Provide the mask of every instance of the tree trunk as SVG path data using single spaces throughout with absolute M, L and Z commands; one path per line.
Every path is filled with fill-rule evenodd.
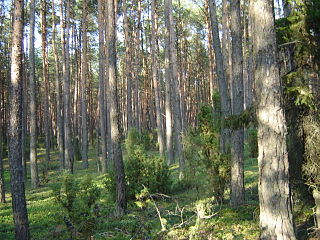
M 172 88 L 171 86 L 172 78 L 170 60 L 170 52 L 169 47 L 170 43 L 169 18 L 169 13 L 168 8 L 166 5 L 165 17 L 166 30 L 165 37 L 165 91 L 165 101 L 166 123 L 166 150 L 167 164 L 169 165 L 173 164 L 174 160 L 173 151 L 173 145 L 172 124 L 172 101 L 171 96 Z M 168 4 L 168 0 L 164 3 Z
M 45 176 L 45 178 L 47 178 L 48 172 L 48 165 L 50 161 L 50 125 L 49 104 L 49 79 L 48 66 L 47 45 L 47 37 L 46 16 L 46 2 L 45 0 L 41 0 L 41 9 L 40 13 L 41 17 L 41 23 L 42 49 L 42 53 L 43 79 L 45 92 L 44 101 L 44 109 L 45 131 L 45 143 L 46 149 L 44 169 L 43 171 Z
M 52 0 L 52 21 L 53 21 L 52 25 L 53 27 L 52 32 L 53 50 L 55 66 L 55 78 L 56 100 L 56 107 L 57 129 L 57 139 L 59 152 L 60 170 L 61 170 L 65 168 L 64 152 L 64 148 L 63 123 L 63 116 L 61 98 L 61 87 L 60 80 L 61 82 L 59 71 L 59 59 L 56 44 L 56 37 L 55 8 L 55 4 L 54 0 Z
M 289 170 L 288 155 L 286 141 L 287 130 L 283 107 L 283 97 L 281 81 L 279 71 L 279 65 L 277 59 L 278 55 L 274 22 L 274 16 L 273 1 L 269 0 L 256 0 L 250 2 L 250 16 L 252 19 L 253 53 L 255 57 L 255 73 L 258 129 L 258 135 L 259 155 L 258 159 L 259 169 L 259 193 L 260 215 L 260 226 L 261 232 L 260 239 L 265 240 L 275 239 L 280 240 L 288 239 L 292 240 L 296 239 L 295 235 L 289 184 Z
M 36 189 L 39 185 L 37 158 L 36 143 L 37 139 L 36 112 L 36 98 L 35 75 L 35 56 L 34 43 L 35 37 L 34 39 L 35 25 L 35 0 L 31 0 L 30 5 L 30 24 L 29 47 L 29 70 L 30 106 L 30 159 L 31 181 L 31 186 Z
M 232 103 L 233 115 L 238 116 L 243 112 L 244 108 L 243 66 L 242 36 L 242 32 L 240 8 L 240 0 L 232 0 L 231 3 L 231 27 L 232 49 L 232 88 L 233 94 Z M 243 160 L 244 158 L 243 154 L 244 150 L 244 130 L 242 126 L 237 129 L 233 129 L 231 137 L 232 141 L 231 148 L 231 191 L 230 202 L 232 206 L 239 206 L 243 204 L 245 200 L 244 177 L 244 164 Z
M 230 101 L 227 81 L 225 75 L 223 57 L 221 49 L 218 24 L 216 12 L 216 5 L 215 0 L 209 0 L 209 5 L 212 31 L 213 35 L 212 42 L 214 50 L 216 62 L 217 77 L 218 79 L 220 97 L 221 105 L 221 115 L 222 121 L 221 128 L 221 148 L 224 153 L 228 153 L 228 144 L 230 132 L 227 128 L 226 130 L 223 122 L 226 117 L 230 115 L 231 111 Z
M 127 124 L 127 130 L 128 130 L 133 127 L 132 110 L 132 81 L 131 64 L 130 47 L 131 47 L 130 43 L 129 28 L 129 21 L 127 11 L 127 0 L 124 0 L 123 3 L 124 26 L 125 44 L 125 76 L 127 88 L 127 110 L 126 114 Z
M 82 19 L 82 51 L 81 72 L 81 105 L 82 135 L 82 155 L 83 167 L 87 169 L 89 165 L 88 160 L 88 140 L 87 119 L 87 109 L 86 92 L 87 72 L 87 1 L 83 0 Z
M 106 126 L 105 91 L 105 63 L 106 65 L 105 57 L 106 59 L 104 46 L 105 42 L 105 24 L 104 15 L 105 11 L 104 10 L 105 0 L 98 0 L 98 8 L 99 42 L 99 98 L 100 120 L 100 125 L 101 143 L 100 141 L 101 147 L 101 154 L 100 161 L 103 174 L 107 172 L 107 159 L 106 130 Z
M 4 203 L 6 202 L 5 193 L 5 183 L 4 174 L 3 157 L 3 134 L 2 129 L 3 125 L 2 116 L 2 105 L 0 101 L 0 203 Z M 1 102 L 1 97 L 0 100 Z
M 67 171 L 73 172 L 73 163 L 72 150 L 71 127 L 71 120 L 70 97 L 70 68 L 69 41 L 70 16 L 70 0 L 67 1 L 66 18 L 65 20 L 63 17 L 64 10 L 63 12 L 64 1 L 61 0 L 61 19 L 62 23 L 61 38 L 63 62 L 63 74 L 64 78 L 63 87 L 64 93 L 63 91 L 64 99 L 64 135 L 65 151 L 64 153 Z
M 179 84 L 178 73 L 177 58 L 176 37 L 174 19 L 173 18 L 173 13 L 172 0 L 166 0 L 165 4 L 166 18 L 166 22 L 167 34 L 169 34 L 169 41 L 166 43 L 170 44 L 165 47 L 169 49 L 169 62 L 170 70 L 171 78 L 170 76 L 172 88 L 173 111 L 174 123 L 175 149 L 174 154 L 175 152 L 175 157 L 179 160 L 180 172 L 184 166 L 184 160 L 182 156 L 182 143 L 181 145 L 182 131 L 181 108 L 180 103 Z
M 12 47 L 11 58 L 11 73 L 9 99 L 9 107 L 10 117 L 8 138 L 9 136 L 9 143 L 8 145 L 11 175 L 11 182 L 12 204 L 15 229 L 15 236 L 17 240 L 30 240 L 28 219 L 25 195 L 25 186 L 23 177 L 21 132 L 22 128 L 22 114 L 21 110 L 22 106 L 22 73 L 23 68 L 22 64 L 23 52 L 23 35 L 24 19 L 23 17 L 24 1 L 20 0 L 14 0 L 13 15 Z
M 117 94 L 117 86 L 116 63 L 116 17 L 114 0 L 107 0 L 108 18 L 108 26 L 109 34 L 107 35 L 108 51 L 108 73 L 109 77 L 110 99 L 110 115 L 111 135 L 113 151 L 113 161 L 115 165 L 116 189 L 116 214 L 120 216 L 124 215 L 126 211 L 126 200 L 125 181 L 125 177 L 124 166 L 121 147 L 121 135 L 119 121 L 119 115 L 120 117 L 119 108 Z
M 156 114 L 157 129 L 159 148 L 159 152 L 161 156 L 164 156 L 164 137 L 163 132 L 162 119 L 160 103 L 160 91 L 158 73 L 158 64 L 156 51 L 157 25 L 157 21 L 156 23 L 157 18 L 156 13 L 156 5 L 155 0 L 152 0 L 151 5 L 152 24 L 151 39 L 151 43 L 152 65 L 152 78 L 154 87 Z

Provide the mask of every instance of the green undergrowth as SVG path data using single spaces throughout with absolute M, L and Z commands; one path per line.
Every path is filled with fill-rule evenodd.
M 89 169 L 82 169 L 82 162 L 76 162 L 74 177 L 75 181 L 82 182 L 89 176 L 93 179 L 94 184 L 101 189 L 101 194 L 97 202 L 98 210 L 95 221 L 94 232 L 91 239 L 129 240 L 166 239 L 182 240 L 187 239 L 193 240 L 200 239 L 221 239 L 225 240 L 232 239 L 258 239 L 259 233 L 258 218 L 259 214 L 258 199 L 258 173 L 257 160 L 246 155 L 245 165 L 246 205 L 236 208 L 231 208 L 228 204 L 228 190 L 225 197 L 226 201 L 223 205 L 218 205 L 216 200 L 212 196 L 210 188 L 203 183 L 197 190 L 183 185 L 183 181 L 178 180 L 179 170 L 177 164 L 169 167 L 172 179 L 171 192 L 167 194 L 156 193 L 144 188 L 137 196 L 136 200 L 128 201 L 128 214 L 122 217 L 114 217 L 114 204 L 111 196 L 107 191 L 105 185 L 105 176 L 97 174 L 96 157 L 96 151 L 91 149 L 89 156 Z M 57 153 L 53 152 L 47 183 L 43 183 L 39 189 L 30 189 L 30 179 L 27 180 L 27 189 L 26 194 L 32 239 L 38 240 L 47 239 L 85 239 L 81 233 L 74 231 L 69 231 L 63 219 L 69 215 L 55 199 L 52 189 L 62 183 L 63 175 L 58 169 Z M 14 240 L 14 233 L 10 194 L 6 194 L 8 203 L 0 205 L 0 239 Z M 310 215 L 310 211 L 306 213 L 300 206 L 299 224 L 303 223 Z M 9 185 L 9 175 L 7 170 L 5 175 L 8 191 Z M 8 169 L 7 161 L 4 168 Z M 200 175 L 198 180 L 203 181 Z

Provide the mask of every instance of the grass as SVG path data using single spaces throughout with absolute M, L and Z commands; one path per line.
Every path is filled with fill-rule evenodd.
M 134 202 L 129 202 L 127 215 L 121 218 L 115 217 L 113 213 L 114 205 L 104 187 L 104 176 L 96 173 L 96 151 L 91 149 L 89 155 L 89 169 L 82 169 L 82 162 L 76 162 L 74 176 L 79 182 L 89 175 L 102 190 L 102 194 L 99 200 L 99 205 L 101 209 L 101 216 L 98 222 L 93 239 L 112 239 L 116 240 L 143 239 L 172 239 L 176 240 L 189 239 L 221 239 L 226 240 L 230 239 L 249 240 L 258 239 L 259 234 L 258 217 L 259 213 L 258 202 L 258 173 L 257 160 L 246 156 L 245 161 L 245 171 L 246 205 L 236 208 L 231 208 L 227 204 L 220 206 L 216 205 L 209 187 L 203 185 L 196 193 L 193 189 L 177 188 L 170 196 L 155 196 L 153 201 L 146 201 L 143 208 L 139 208 Z M 60 182 L 62 174 L 58 169 L 59 165 L 56 152 L 52 152 L 52 161 L 49 166 L 50 170 L 47 182 L 37 189 L 31 189 L 30 179 L 27 180 L 26 189 L 26 194 L 31 234 L 33 240 L 52 239 L 67 239 L 71 237 L 64 222 L 63 218 L 66 214 L 62 207 L 56 202 L 52 194 L 52 186 Z M 10 240 L 14 238 L 13 220 L 10 200 L 8 164 L 6 159 L 5 164 L 5 175 L 7 186 L 7 203 L 0 205 L 0 239 Z M 177 179 L 178 173 L 177 165 L 172 165 L 170 169 L 172 178 Z M 300 214 L 301 223 L 307 218 L 309 214 Z M 160 216 L 164 227 L 163 232 L 160 222 Z M 176 179 L 173 185 L 179 185 Z M 82 239 L 78 234 L 77 238 Z

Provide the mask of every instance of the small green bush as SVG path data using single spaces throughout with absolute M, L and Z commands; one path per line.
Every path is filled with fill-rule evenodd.
M 53 193 L 56 200 L 66 211 L 67 215 L 67 218 L 71 223 L 77 232 L 78 232 L 82 235 L 84 239 L 88 239 L 93 233 L 97 225 L 97 214 L 95 206 L 97 201 L 100 196 L 101 192 L 99 188 L 95 185 L 90 177 L 85 178 L 82 182 L 78 183 L 74 177 L 74 176 L 70 174 L 66 174 L 63 179 L 62 185 L 57 185 L 53 187 Z
M 258 143 L 257 130 L 253 128 L 249 128 L 247 132 L 248 133 L 248 137 L 247 140 L 249 149 L 250 157 L 254 158 L 258 157 Z

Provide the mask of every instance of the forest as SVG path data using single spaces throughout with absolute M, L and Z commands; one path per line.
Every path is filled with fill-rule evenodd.
M 32 240 L 54 239 L 93 240 L 168 240 L 311 240 L 320 239 L 320 22 L 320 0 L 11 0 L 0 0 L 0 240 Z

